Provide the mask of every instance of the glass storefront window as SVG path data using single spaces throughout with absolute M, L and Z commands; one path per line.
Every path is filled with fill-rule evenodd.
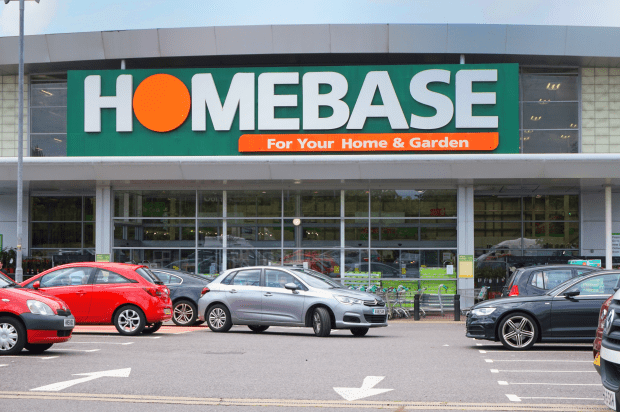
M 198 219 L 198 247 L 202 247 L 219 248 L 223 247 L 222 237 L 223 231 L 223 219 Z
M 30 139 L 30 152 L 32 157 L 57 157 L 66 156 L 67 150 L 66 134 L 31 134 Z
M 115 207 L 115 217 L 196 217 L 196 191 L 168 191 L 164 190 L 154 191 L 144 191 L 116 191 L 114 199 Z
M 284 241 L 283 243 L 284 247 L 340 247 L 340 221 L 332 219 L 301 219 L 300 225 L 295 225 L 292 219 L 284 219 Z
M 31 213 L 32 221 L 82 221 L 82 197 L 31 197 Z
M 340 217 L 340 190 L 285 190 L 283 195 L 284 197 L 284 217 Z
M 33 222 L 31 225 L 31 244 L 33 248 L 82 248 L 82 223 L 58 222 Z
M 577 101 L 579 88 L 578 79 L 576 75 L 530 74 L 522 74 L 521 79 L 521 87 L 524 101 Z
M 578 149 L 579 135 L 578 130 L 537 130 L 527 129 L 522 131 L 523 153 L 577 153 Z
M 305 262 L 309 268 L 332 277 L 340 277 L 340 250 L 318 249 L 292 249 L 290 250 L 284 250 L 284 254 L 282 260 L 283 264 L 291 264 L 303 266 Z
M 281 249 L 227 249 L 227 268 L 230 269 L 241 267 L 263 265 L 279 265 L 281 257 Z
M 115 220 L 114 225 L 114 243 L 115 247 L 123 246 L 144 247 L 151 247 L 161 245 L 180 247 L 195 247 L 195 220 L 191 219 L 176 220 L 174 219 L 140 219 L 138 220 Z
M 474 217 L 475 221 L 520 221 L 522 218 L 521 214 L 522 204 L 522 197 L 477 196 L 474 200 Z
M 279 247 L 281 243 L 282 228 L 280 220 L 270 220 L 266 219 L 246 220 L 236 219 L 227 221 L 227 227 L 228 243 L 234 242 L 237 246 L 256 247 Z
M 517 249 L 522 249 L 521 236 L 522 222 L 512 222 L 474 221 L 474 240 L 475 248 L 490 249 L 494 248 Z
M 281 191 L 227 191 L 227 217 L 281 217 Z
M 419 195 L 420 203 L 420 217 L 457 217 L 457 194 L 455 190 L 425 190 Z
M 524 227 L 526 236 L 534 241 L 533 249 L 579 249 L 579 224 L 576 222 L 526 222 Z
M 561 220 L 579 220 L 579 208 L 577 196 L 537 196 L 526 199 L 525 204 L 525 220 L 549 220 L 554 221 Z
M 368 217 L 369 190 L 345 190 L 345 217 Z
M 50 259 L 55 255 L 62 254 L 82 254 L 85 249 L 94 251 L 95 243 L 95 234 L 94 197 L 90 196 L 53 197 L 33 196 L 30 199 L 30 254 L 45 256 Z M 54 250 L 43 251 L 43 248 L 53 248 Z
M 198 213 L 198 217 L 223 217 L 223 191 L 198 191 L 198 202 L 199 208 Z

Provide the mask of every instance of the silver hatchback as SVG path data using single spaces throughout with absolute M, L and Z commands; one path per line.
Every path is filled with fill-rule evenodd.
M 354 336 L 365 336 L 370 327 L 387 327 L 387 313 L 385 302 L 375 295 L 345 288 L 327 276 L 315 271 L 298 267 L 278 266 L 258 266 L 227 270 L 204 289 L 202 297 L 198 300 L 198 313 L 200 321 L 206 321 L 210 329 L 215 332 L 226 332 L 234 325 L 247 325 L 253 332 L 263 332 L 270 326 L 312 327 L 318 337 L 328 337 L 332 329 L 350 329 Z

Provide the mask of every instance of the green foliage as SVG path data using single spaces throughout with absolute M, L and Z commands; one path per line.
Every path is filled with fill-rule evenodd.
M 506 272 L 504 268 L 498 267 L 492 268 L 494 267 L 483 267 L 478 268 L 477 266 L 474 271 L 474 275 L 476 279 L 500 279 L 506 277 Z

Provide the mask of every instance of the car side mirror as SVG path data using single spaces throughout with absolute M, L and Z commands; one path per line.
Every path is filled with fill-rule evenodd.
M 291 283 L 286 283 L 284 286 L 286 289 L 294 291 L 300 288 L 295 283 L 289 282 Z
M 566 292 L 565 291 L 562 295 L 566 298 L 570 298 L 569 299 L 574 297 L 580 294 L 580 291 L 578 290 L 570 290 Z
M 40 281 L 37 281 L 33 283 L 33 289 L 38 290 L 40 287 Z

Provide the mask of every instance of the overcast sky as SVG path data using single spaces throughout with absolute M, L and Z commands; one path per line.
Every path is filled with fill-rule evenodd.
M 472 23 L 593 26 L 620 26 L 620 1 L 614 0 L 316 0 L 309 1 L 280 0 L 41 0 L 39 4 L 26 0 L 25 13 L 25 34 L 41 34 L 135 29 L 210 26 L 289 24 L 414 23 Z M 13 0 L 7 5 L 0 1 L 0 36 L 18 36 L 19 18 L 19 1 Z

